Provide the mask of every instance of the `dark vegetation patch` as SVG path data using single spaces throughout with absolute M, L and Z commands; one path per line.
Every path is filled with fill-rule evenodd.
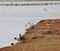
M 21 36 L 21 40 L 25 40 L 27 39 L 23 36 Z
M 40 23 L 44 22 L 44 20 L 42 20 L 38 23 Z
M 39 37 L 32 37 L 32 39 L 37 39 Z
M 53 32 L 49 30 L 48 31 L 41 33 L 47 35 L 47 34 L 51 35 L 49 34 L 53 34 Z
M 34 29 L 34 26 L 30 27 L 33 29 Z
M 40 38 L 45 38 L 45 35 L 41 35 Z
M 30 31 L 26 31 L 25 34 L 28 34 L 29 32 Z

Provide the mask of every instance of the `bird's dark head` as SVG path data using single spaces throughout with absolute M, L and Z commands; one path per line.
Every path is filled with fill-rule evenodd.
M 18 38 L 14 37 L 14 41 L 15 40 Z

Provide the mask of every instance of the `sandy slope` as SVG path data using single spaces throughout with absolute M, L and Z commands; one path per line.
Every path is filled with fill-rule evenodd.
M 0 51 L 60 51 L 60 19 L 54 19 L 56 20 L 52 19 L 47 19 L 49 20 L 43 20 L 38 23 L 25 31 L 28 31 L 25 33 L 26 34 L 22 36 L 26 38 L 26 40 L 24 42 L 20 43 L 18 43 L 10 47 L 5 47 L 0 49 Z

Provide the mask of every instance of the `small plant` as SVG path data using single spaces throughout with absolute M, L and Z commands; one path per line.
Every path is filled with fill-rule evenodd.
M 30 32 L 28 31 L 26 32 L 24 33 L 26 34 Z
M 37 37 L 32 37 L 32 39 L 37 39 Z
M 43 22 L 43 21 L 42 19 L 39 23 Z
M 41 36 L 40 37 L 40 38 L 44 38 L 46 36 L 43 35 Z
M 21 40 L 26 40 L 26 38 L 22 36 L 21 35 Z
M 34 26 L 30 27 L 34 29 Z
M 49 31 L 47 32 L 50 34 L 53 32 Z

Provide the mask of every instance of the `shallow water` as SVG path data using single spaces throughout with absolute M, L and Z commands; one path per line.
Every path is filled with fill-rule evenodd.
M 19 33 L 24 34 L 26 28 L 25 25 L 26 24 L 29 22 L 33 22 L 35 24 L 41 20 L 44 19 L 53 19 L 51 18 L 55 19 L 58 18 L 59 20 L 60 16 L 60 10 L 59 12 L 60 8 L 60 5 L 50 5 L 44 6 L 45 5 L 41 6 L 0 6 L 0 47 L 9 46 L 11 42 L 12 43 L 13 42 L 15 43 L 18 42 L 14 40 L 15 35 L 17 38 Z

